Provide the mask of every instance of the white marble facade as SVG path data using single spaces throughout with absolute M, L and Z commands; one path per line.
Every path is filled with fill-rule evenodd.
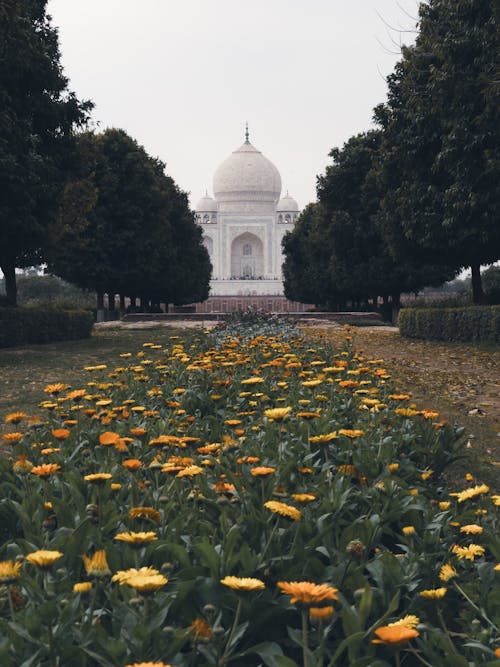
M 210 296 L 241 295 L 283 295 L 282 265 L 283 261 L 281 242 L 286 232 L 292 229 L 299 214 L 298 204 L 288 194 L 281 199 L 281 177 L 275 166 L 249 142 L 247 129 L 245 142 L 226 159 L 216 170 L 213 181 L 214 198 L 206 194 L 196 205 L 197 222 L 202 226 L 204 243 L 209 253 L 213 268 L 210 290 Z

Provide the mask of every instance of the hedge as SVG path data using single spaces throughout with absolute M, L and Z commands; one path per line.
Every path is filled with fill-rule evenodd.
M 34 344 L 87 338 L 91 335 L 94 319 L 92 312 L 88 311 L 70 310 L 51 308 L 0 308 L 0 348 L 20 346 L 27 344 Z
M 410 338 L 417 338 L 429 340 L 472 342 L 487 342 L 491 343 L 500 342 L 500 306 L 474 306 L 454 308 L 404 308 L 399 312 L 398 323 L 401 335 Z

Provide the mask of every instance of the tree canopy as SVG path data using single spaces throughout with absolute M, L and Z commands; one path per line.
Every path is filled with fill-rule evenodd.
M 2 0 L 0 7 L 0 267 L 4 274 L 8 303 L 16 305 L 15 269 L 40 263 L 44 258 L 49 223 L 53 218 L 67 174 L 72 169 L 74 158 L 74 129 L 84 125 L 92 105 L 88 102 L 80 102 L 68 88 L 68 79 L 62 74 L 57 32 L 46 13 L 46 0 Z
M 444 258 L 458 270 L 469 265 L 472 269 L 474 301 L 480 301 L 482 294 L 479 267 L 497 260 L 500 256 L 500 190 L 499 167 L 500 125 L 497 120 L 500 97 L 500 78 L 498 66 L 499 40 L 499 6 L 489 0 L 431 0 L 421 4 L 418 34 L 414 46 L 403 49 L 403 57 L 388 80 L 388 102 L 375 110 L 375 118 L 383 129 L 383 195 L 379 218 L 394 254 L 419 261 L 441 262 Z
M 148 155 L 144 148 L 122 130 L 110 128 L 101 134 L 84 133 L 78 139 L 81 160 L 79 177 L 67 184 L 58 217 L 53 228 L 49 267 L 54 273 L 81 287 L 94 289 L 99 294 L 139 296 L 146 301 L 184 303 L 203 300 L 207 297 L 211 269 L 208 254 L 201 240 L 202 232 L 189 208 L 187 196 L 164 171 L 165 165 L 159 160 Z

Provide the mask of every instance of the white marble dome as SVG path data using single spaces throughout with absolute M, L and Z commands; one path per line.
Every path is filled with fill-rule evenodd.
M 219 203 L 256 202 L 276 203 L 279 199 L 281 191 L 281 178 L 279 172 L 272 162 L 268 159 L 247 140 L 243 145 L 232 153 L 216 170 L 213 181 L 213 189 L 215 198 Z
M 217 202 L 211 197 L 207 193 L 197 202 L 195 209 L 196 212 L 217 212 Z
M 298 212 L 299 210 L 298 204 L 294 198 L 288 195 L 288 191 L 285 197 L 281 198 L 276 208 L 277 212 Z

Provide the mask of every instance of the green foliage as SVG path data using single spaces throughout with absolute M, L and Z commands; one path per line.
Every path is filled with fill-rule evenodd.
M 57 31 L 51 24 L 46 12 L 46 0 L 3 0 L 0 9 L 0 107 L 2 111 L 0 122 L 0 266 L 6 278 L 7 297 L 11 306 L 16 304 L 16 283 L 15 268 L 33 265 L 43 261 L 48 237 L 48 226 L 55 214 L 59 197 L 69 173 L 74 166 L 74 128 L 84 125 L 92 105 L 88 102 L 81 102 L 67 89 L 68 81 L 62 73 Z
M 94 321 L 93 313 L 89 311 L 62 310 L 55 307 L 5 308 L 0 307 L 0 347 L 12 347 L 33 344 L 67 340 L 74 340 L 90 337 Z
M 56 276 L 48 275 L 22 275 L 17 277 L 18 301 L 21 306 L 35 306 L 54 307 L 67 310 L 90 310 L 95 309 L 95 294 L 87 291 L 82 290 L 64 281 Z
M 79 286 L 102 293 L 138 296 L 148 301 L 181 304 L 206 299 L 211 268 L 207 252 L 201 241 L 201 231 L 189 209 L 187 197 L 164 172 L 165 164 L 151 156 L 122 130 L 108 129 L 102 134 L 83 133 L 78 140 L 81 161 L 79 178 L 68 184 L 65 190 L 58 218 L 53 230 L 49 266 L 54 273 Z
M 394 253 L 399 257 L 409 257 L 422 262 L 446 262 L 457 270 L 471 265 L 474 302 L 479 303 L 482 296 L 479 266 L 499 259 L 500 233 L 498 214 L 500 207 L 499 159 L 497 147 L 500 141 L 498 118 L 499 94 L 497 57 L 499 46 L 498 7 L 490 0 L 431 0 L 420 4 L 420 17 L 415 45 L 403 48 L 403 57 L 388 80 L 389 88 L 388 103 L 375 109 L 375 116 L 383 130 L 382 173 L 384 196 L 378 217 Z
M 471 306 L 459 308 L 405 308 L 400 311 L 398 319 L 398 325 L 402 335 L 411 338 L 420 338 L 428 340 L 435 340 L 463 342 L 500 342 L 500 306 Z

